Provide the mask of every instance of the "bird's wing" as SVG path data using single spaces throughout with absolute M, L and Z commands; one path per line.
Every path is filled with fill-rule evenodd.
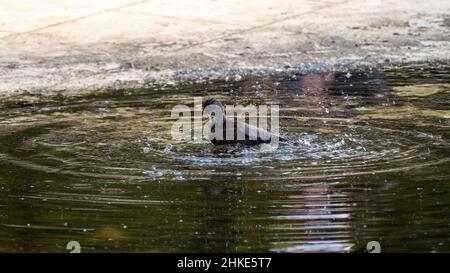
M 237 122 L 235 128 L 237 128 L 238 135 L 239 137 L 239 133 L 245 136 L 247 140 L 248 139 L 251 140 L 266 141 L 270 141 L 272 134 L 269 132 L 263 129 L 256 127 L 256 126 L 241 122 Z

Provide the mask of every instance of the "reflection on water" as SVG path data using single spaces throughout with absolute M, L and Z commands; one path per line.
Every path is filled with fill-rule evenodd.
M 81 243 L 83 251 L 141 251 L 216 252 L 220 251 L 327 252 L 365 251 L 367 241 L 380 241 L 383 251 L 450 251 L 449 231 L 450 175 L 449 137 L 450 99 L 450 70 L 445 67 L 428 70 L 414 69 L 310 75 L 277 75 L 269 77 L 248 77 L 240 81 L 201 82 L 142 90 L 105 92 L 95 96 L 44 98 L 33 96 L 2 102 L 0 114 L 0 251 L 49 251 L 64 252 L 67 242 L 75 240 Z M 201 141 L 176 142 L 170 138 L 170 109 L 177 104 L 193 105 L 193 96 L 216 97 L 231 104 L 279 102 L 280 106 L 280 125 L 282 133 L 295 143 L 266 151 L 253 147 L 232 147 L 218 148 Z

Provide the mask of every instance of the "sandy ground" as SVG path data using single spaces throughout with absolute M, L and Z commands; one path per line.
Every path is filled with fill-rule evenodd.
M 88 1 L 66 0 L 19 1 L 0 0 L 0 95 L 16 94 L 26 92 L 48 93 L 54 91 L 65 93 L 108 88 L 141 87 L 156 82 L 165 82 L 202 77 L 222 77 L 252 71 L 264 72 L 294 69 L 304 72 L 323 70 L 344 70 L 362 66 L 396 65 L 417 62 L 447 62 L 450 58 L 450 1 L 444 0 L 411 1 L 403 0 L 327 0 L 319 1 L 311 0 L 285 1 L 267 0 L 229 1 L 199 0 L 180 1 L 170 0 L 104 0 Z

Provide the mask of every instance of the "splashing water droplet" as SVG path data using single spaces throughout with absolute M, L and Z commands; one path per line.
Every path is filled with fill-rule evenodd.
M 165 146 L 164 153 L 168 153 L 172 150 L 173 146 L 172 144 L 168 144 Z

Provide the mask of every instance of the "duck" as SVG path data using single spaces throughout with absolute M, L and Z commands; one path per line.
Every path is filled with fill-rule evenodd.
M 234 118 L 228 117 L 225 114 L 224 107 L 222 103 L 218 100 L 214 98 L 211 98 L 206 100 L 203 104 L 203 110 L 208 106 L 213 105 L 217 106 L 221 111 L 221 115 L 217 115 L 214 113 L 208 113 L 209 118 L 208 122 L 211 129 L 208 136 L 207 136 L 211 143 L 217 146 L 220 145 L 241 144 L 242 145 L 252 145 L 267 144 L 271 142 L 274 137 L 278 137 L 279 142 L 290 143 L 289 139 L 274 134 L 264 129 L 239 121 Z M 215 125 L 223 124 L 223 139 L 216 139 L 214 132 L 215 132 Z M 233 130 L 234 136 L 232 139 L 226 139 L 227 131 Z M 245 136 L 245 139 L 238 139 L 238 132 Z M 255 136 L 256 131 L 256 138 L 251 139 L 250 136 L 251 135 Z M 216 120 L 222 116 L 221 122 Z M 229 131 L 229 135 L 233 134 Z M 232 130 L 233 124 L 235 126 Z

